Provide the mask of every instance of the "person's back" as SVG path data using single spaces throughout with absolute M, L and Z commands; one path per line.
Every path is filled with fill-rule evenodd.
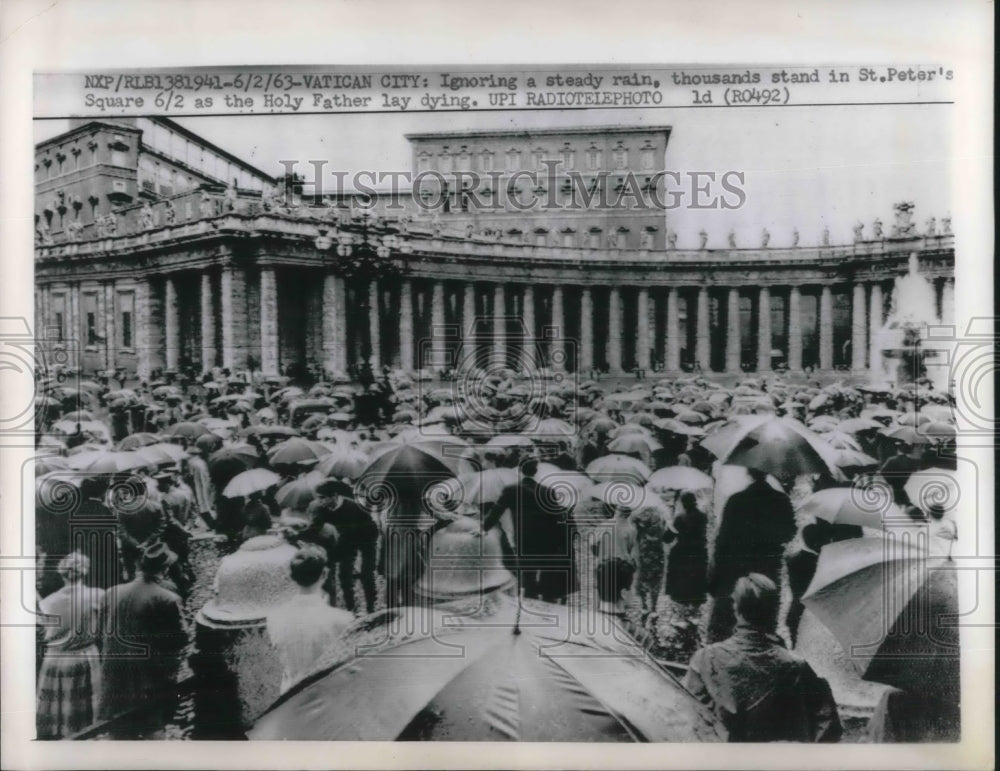
M 313 544 L 304 544 L 292 560 L 290 568 L 292 578 L 300 588 L 300 593 L 268 614 L 266 627 L 268 636 L 277 651 L 283 670 L 281 686 L 282 693 L 311 672 L 315 664 L 337 644 L 343 633 L 354 620 L 353 614 L 345 610 L 329 606 L 321 591 L 328 575 L 327 559 L 324 550 Z
M 761 573 L 777 580 L 780 569 L 780 560 L 786 543 L 794 536 L 796 531 L 793 508 L 787 495 L 774 489 L 760 476 L 748 488 L 731 496 L 723 509 L 713 557 L 720 585 L 716 588 L 717 592 L 728 593 L 739 576 L 752 572 Z
M 798 741 L 803 742 L 836 741 L 842 732 L 839 717 L 828 683 L 816 675 L 805 660 L 788 651 L 775 633 L 779 606 L 778 590 L 773 581 L 761 574 L 751 574 L 738 579 L 733 596 L 738 623 L 731 637 L 700 649 L 691 660 L 684 684 L 693 695 L 711 706 L 727 729 L 730 742 Z

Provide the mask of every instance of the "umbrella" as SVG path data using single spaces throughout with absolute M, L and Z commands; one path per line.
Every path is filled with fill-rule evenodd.
M 918 428 L 918 432 L 932 438 L 942 440 L 955 439 L 957 435 L 956 427 L 953 424 L 941 421 L 934 421 L 925 423 Z
M 580 493 L 592 487 L 594 482 L 581 472 L 562 469 L 552 464 L 543 462 L 538 464 L 535 478 L 538 483 L 555 491 L 565 490 L 565 497 L 574 501 L 578 498 Z
M 947 512 L 955 510 L 962 496 L 962 490 L 958 482 L 957 472 L 949 469 L 934 467 L 914 472 L 905 483 L 904 490 L 910 501 L 926 513 L 931 507 L 938 507 Z
M 211 433 L 209 429 L 200 423 L 187 421 L 178 423 L 168 427 L 162 432 L 164 436 L 173 437 L 181 437 L 190 440 L 194 440 L 205 434 Z
M 920 693 L 928 693 L 959 681 L 958 626 L 953 619 L 957 618 L 957 584 L 956 573 L 947 557 L 934 555 L 904 539 L 867 537 L 830 544 L 822 548 L 814 577 L 802 601 L 823 624 L 831 630 L 863 678 Z
M 532 446 L 532 442 L 531 437 L 518 434 L 505 434 L 492 437 L 484 447 L 497 449 L 498 448 L 507 449 L 520 448 L 518 447 L 528 448 Z
M 951 407 L 947 405 L 932 404 L 921 407 L 920 413 L 925 415 L 933 421 L 954 422 L 954 414 Z
M 653 438 L 641 433 L 624 434 L 608 443 L 608 449 L 613 452 L 618 453 L 632 454 L 633 453 L 642 455 L 648 458 L 651 453 L 657 450 L 662 449 L 662 445 Z
M 108 426 L 101 422 L 96 420 L 82 421 L 71 420 L 64 418 L 52 424 L 52 431 L 67 434 L 74 434 L 79 424 L 81 433 L 91 433 L 103 435 L 109 434 Z
M 419 505 L 429 487 L 456 476 L 457 460 L 436 454 L 434 449 L 423 444 L 397 444 L 379 452 L 364 470 L 358 480 L 359 497 L 373 507 L 392 507 L 399 501 L 411 506 Z
M 256 449 L 249 444 L 239 444 L 225 447 L 209 455 L 208 464 L 211 477 L 216 487 L 222 487 L 238 474 L 255 466 L 260 460 Z
M 647 483 L 647 488 L 658 493 L 669 491 L 693 491 L 712 488 L 715 484 L 712 477 L 692 467 L 680 466 L 674 466 L 659 469 L 653 472 Z
M 605 481 L 592 486 L 583 492 L 586 496 L 606 503 L 609 507 L 626 506 L 634 511 L 654 501 L 662 505 L 662 501 L 651 491 L 647 491 L 643 487 L 632 482 L 622 481 Z
M 110 474 L 137 469 L 149 465 L 148 461 L 140 456 L 134 451 L 128 451 L 122 452 L 106 450 L 94 450 L 71 456 L 66 460 L 69 468 L 94 474 Z
M 850 448 L 836 449 L 836 458 L 835 462 L 838 468 L 843 469 L 854 469 L 873 468 L 879 465 L 879 461 L 872 457 L 861 451 Z
M 487 618 L 414 608 L 388 610 L 349 629 L 342 650 L 328 669 L 289 691 L 259 718 L 247 735 L 253 740 L 441 740 L 496 741 L 720 741 L 723 733 L 709 712 L 615 624 L 599 625 L 597 633 L 578 617 L 584 610 L 533 602 L 531 606 L 546 623 L 519 623 L 516 601 L 502 596 Z M 385 632 L 391 628 L 420 630 L 405 636 Z
M 801 514 L 824 520 L 832 524 L 856 525 L 876 529 L 882 529 L 884 515 L 895 508 L 890 491 L 882 485 L 868 487 L 841 487 L 829 488 L 813 493 L 800 504 L 797 510 Z
M 885 435 L 897 441 L 912 445 L 919 444 L 929 444 L 931 440 L 927 435 L 913 426 L 903 425 L 892 427 L 885 431 Z
M 315 461 L 330 454 L 331 450 L 320 442 L 310 440 L 299 437 L 294 437 L 277 444 L 268 451 L 268 460 L 273 465 L 290 465 L 303 462 Z
M 230 480 L 223 490 L 223 496 L 228 498 L 245 497 L 255 492 L 261 492 L 281 482 L 281 477 L 272 471 L 261 468 L 254 468 L 239 473 Z
M 655 422 L 654 426 L 660 430 L 680 435 L 699 435 L 704 433 L 703 429 L 699 427 L 691 426 L 673 418 L 663 418 Z
M 187 451 L 177 445 L 161 442 L 156 444 L 145 446 L 135 450 L 136 455 L 146 460 L 149 465 L 172 464 L 187 458 L 188 456 Z
M 896 418 L 896 422 L 900 425 L 905 426 L 919 426 L 924 423 L 927 423 L 931 421 L 931 417 L 922 411 L 918 413 L 907 412 L 900 415 Z
M 756 468 L 778 477 L 791 477 L 812 473 L 829 473 L 836 479 L 844 479 L 838 468 L 836 451 L 815 434 L 794 419 L 769 415 L 755 415 L 744 417 L 704 439 L 701 444 L 725 463 Z
M 517 469 L 507 468 L 494 468 L 468 474 L 464 474 L 460 477 L 449 480 L 445 483 L 449 499 L 462 503 L 476 505 L 496 502 L 500 497 L 503 490 L 519 481 L 519 473 Z
M 283 425 L 252 425 L 242 430 L 240 433 L 246 436 L 255 435 L 264 438 L 274 438 L 281 437 L 286 438 L 299 436 L 300 431 L 294 428 Z
M 162 440 L 158 435 L 146 432 L 140 432 L 126 437 L 118 444 L 118 450 L 133 450 L 150 445 L 160 443 Z
M 51 456 L 37 457 L 35 460 L 35 474 L 37 478 L 55 471 L 67 469 L 67 458 L 56 455 Z
M 849 435 L 838 431 L 828 431 L 821 436 L 822 440 L 837 450 L 843 450 L 847 449 L 851 450 L 860 451 L 861 448 L 856 439 Z
M 649 429 L 644 426 L 634 422 L 630 422 L 616 428 L 608 433 L 608 438 L 616 439 L 629 434 L 642 434 L 648 436 L 650 435 Z
M 336 477 L 354 480 L 361 476 L 368 464 L 370 459 L 365 453 L 349 447 L 345 445 L 341 448 L 322 458 L 314 470 L 326 477 Z M 340 447 L 339 443 L 334 447 Z
M 94 421 L 94 416 L 92 412 L 88 410 L 75 410 L 62 416 L 61 422 L 64 421 Z
M 858 417 L 841 421 L 837 426 L 837 431 L 848 434 L 855 434 L 863 431 L 874 430 L 878 430 L 883 428 L 883 424 L 867 418 Z
M 651 473 L 646 464 L 630 456 L 618 454 L 610 454 L 596 459 L 589 464 L 586 469 L 586 474 L 597 482 L 604 481 L 616 481 L 633 482 L 640 485 L 644 484 L 649 478 Z
M 684 423 L 691 425 L 700 425 L 706 422 L 707 418 L 703 413 L 688 409 L 680 409 L 675 412 L 674 418 Z
M 325 479 L 323 475 L 314 470 L 282 486 L 275 495 L 275 499 L 280 507 L 301 511 L 305 509 L 314 498 L 316 486 Z

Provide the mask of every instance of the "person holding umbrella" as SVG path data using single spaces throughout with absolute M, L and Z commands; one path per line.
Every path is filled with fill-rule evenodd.
M 361 558 L 360 573 L 367 614 L 374 613 L 377 594 L 375 576 L 379 527 L 370 514 L 353 500 L 353 488 L 341 480 L 331 479 L 323 482 L 316 487 L 314 499 L 307 510 L 310 519 L 333 526 L 336 530 L 337 536 L 334 554 L 337 566 L 337 573 L 345 607 L 348 611 L 355 612 L 354 569 L 359 554 Z
M 768 577 L 773 583 L 779 584 L 785 546 L 797 532 L 794 512 L 789 496 L 785 493 L 774 489 L 767 481 L 765 471 L 750 467 L 748 471 L 752 481 L 747 488 L 732 495 L 723 509 L 709 569 L 709 589 L 714 599 L 709 619 L 706 637 L 709 642 L 716 642 L 730 636 L 735 622 L 731 600 L 732 593 L 739 578 L 750 573 L 758 573 Z
M 699 506 L 695 492 L 687 491 L 680 495 L 681 511 L 677 513 L 663 537 L 665 543 L 672 544 L 667 561 L 666 578 L 666 592 L 674 602 L 689 605 L 700 605 L 704 600 L 707 587 L 707 569 L 708 557 L 706 535 L 708 520 L 706 514 Z
M 196 441 L 187 448 L 189 457 L 186 465 L 189 484 L 194 494 L 194 507 L 205 524 L 212 530 L 215 526 L 215 518 L 213 514 L 215 493 L 213 487 L 207 464 L 204 457 L 205 453 L 204 447 Z
M 751 573 L 737 580 L 733 595 L 737 624 L 733 634 L 724 641 L 709 645 L 697 652 L 691 660 L 684 684 L 693 695 L 711 706 L 727 730 L 729 742 L 835 742 L 841 737 L 842 730 L 836 705 L 828 683 L 817 675 L 806 661 L 788 651 L 776 634 L 780 600 L 777 586 L 771 579 L 758 573 Z

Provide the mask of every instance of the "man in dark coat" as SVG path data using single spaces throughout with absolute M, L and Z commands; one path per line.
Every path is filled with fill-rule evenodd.
M 107 593 L 105 615 L 102 625 L 102 694 L 100 708 L 101 719 L 108 719 L 126 712 L 133 714 L 122 723 L 122 730 L 130 738 L 157 738 L 169 717 L 176 694 L 176 677 L 183 650 L 188 640 L 182 617 L 180 597 L 162 585 L 165 575 L 176 557 L 161 541 L 146 548 L 140 561 L 139 574 L 134 581 L 111 588 Z
M 807 662 L 787 650 L 775 633 L 779 609 L 779 594 L 775 583 L 765 576 L 752 573 L 737 580 L 733 598 L 738 623 L 732 636 L 724 641 L 709 645 L 697 652 L 691 660 L 684 684 L 693 695 L 711 706 L 727 730 L 729 742 L 835 742 L 841 737 L 842 728 L 829 684 L 815 673 Z
M 338 577 L 345 607 L 350 611 L 355 611 L 354 570 L 358 555 L 361 556 L 360 575 L 368 614 L 375 611 L 376 591 L 375 573 L 379 527 L 370 514 L 352 499 L 353 491 L 349 485 L 339 480 L 331 479 L 319 484 L 315 491 L 316 498 L 310 503 L 308 512 L 311 520 L 333 526 L 337 534 L 332 556 L 336 559 Z
M 709 572 L 709 589 L 714 599 L 707 629 L 707 642 L 713 642 L 725 639 L 732 631 L 735 621 L 732 608 L 731 595 L 738 579 L 750 573 L 763 574 L 779 585 L 784 548 L 796 533 L 794 511 L 788 495 L 775 489 L 768 484 L 765 473 L 757 469 L 748 469 L 753 482 L 747 488 L 731 496 L 723 509 Z
M 502 529 L 502 540 L 508 571 L 519 573 L 525 596 L 559 603 L 578 588 L 572 544 L 574 523 L 571 511 L 558 504 L 553 495 L 538 484 L 534 478 L 538 465 L 536 459 L 530 458 L 521 464 L 521 481 L 507 487 L 483 520 L 482 530 L 486 532 L 498 524 L 505 512 L 510 511 L 513 524 L 513 533 Z

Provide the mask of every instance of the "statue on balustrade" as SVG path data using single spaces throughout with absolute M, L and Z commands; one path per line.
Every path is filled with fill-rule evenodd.
M 705 250 L 707 244 L 708 236 L 707 232 L 703 229 L 699 231 L 700 244 L 699 249 Z
M 880 219 L 877 218 L 873 224 L 873 239 L 879 241 L 883 239 L 883 224 Z
M 675 251 L 677 242 L 677 233 L 670 229 L 667 233 L 667 238 L 668 248 Z
M 766 227 L 762 230 L 761 243 L 762 248 L 766 248 L 768 247 L 771 235 Z
M 933 237 L 937 235 L 937 223 L 935 217 L 931 216 L 926 223 L 926 227 L 925 236 L 929 237 Z
M 913 210 L 915 207 L 913 203 L 908 201 L 904 201 L 894 205 L 895 219 L 893 226 L 892 238 L 908 238 L 915 236 L 915 227 L 911 220 Z
M 822 246 L 826 247 L 830 246 L 830 232 L 829 227 L 824 227 L 822 234 Z
M 794 227 L 792 237 L 792 247 L 798 247 L 800 240 L 800 234 L 798 229 Z
M 859 243 L 863 241 L 863 225 L 860 221 L 853 226 L 854 243 Z
M 728 234 L 727 239 L 729 248 L 736 248 L 736 238 L 735 231 L 731 229 Z
M 652 249 L 654 244 L 653 233 L 649 231 L 644 231 L 641 236 L 640 249 Z
M 139 213 L 139 227 L 140 231 L 146 231 L 155 227 L 156 223 L 155 214 L 149 202 L 145 201 Z
M 952 221 L 950 215 L 942 218 L 941 222 L 942 230 L 942 235 L 952 235 L 951 224 Z
M 105 216 L 105 222 L 107 235 L 112 237 L 118 234 L 119 225 L 117 212 L 111 211 Z
M 224 210 L 227 212 L 236 212 L 238 207 L 238 196 L 235 181 L 227 186 L 224 202 Z
M 41 220 L 38 230 L 36 231 L 41 245 L 50 245 L 54 244 L 54 240 L 47 222 Z
M 168 200 L 165 203 L 164 214 L 165 224 L 170 227 L 176 223 L 177 213 L 172 201 Z
M 72 242 L 81 240 L 83 228 L 82 222 L 78 219 L 74 219 L 67 224 L 66 228 L 67 240 Z

